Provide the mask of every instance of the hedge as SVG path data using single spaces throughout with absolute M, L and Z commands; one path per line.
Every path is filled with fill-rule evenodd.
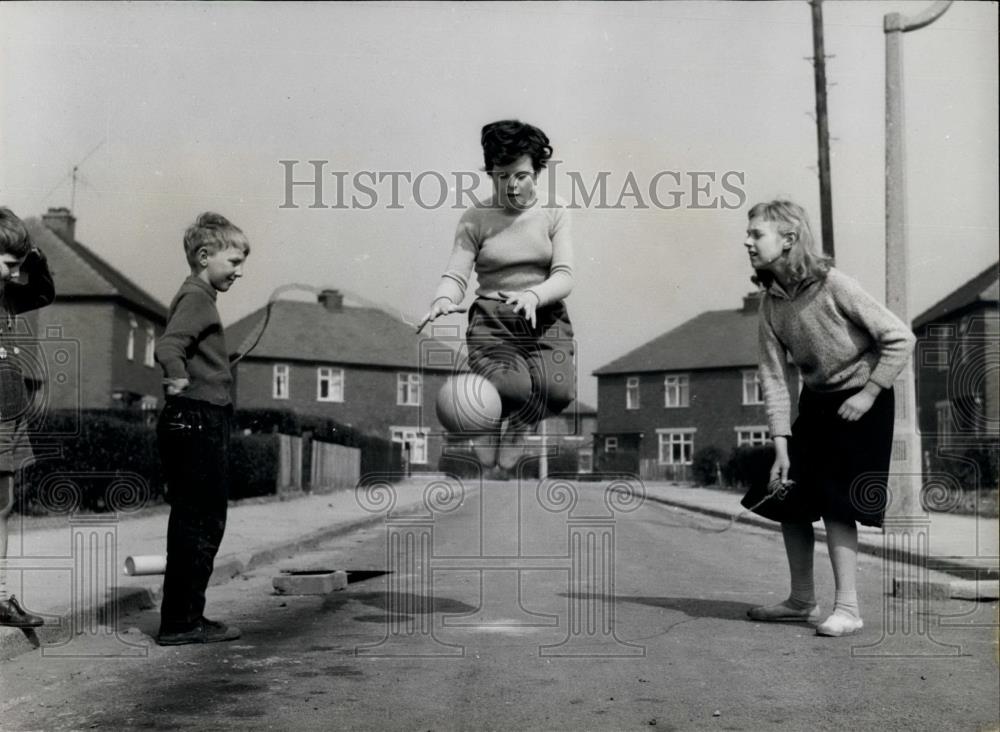
M 38 459 L 20 473 L 20 497 L 16 509 L 23 513 L 42 513 L 78 510 L 92 512 L 110 510 L 108 489 L 114 482 L 114 474 L 133 473 L 143 477 L 144 483 L 136 489 L 141 494 L 129 498 L 128 506 L 151 505 L 163 500 L 163 482 L 154 428 L 144 424 L 141 419 L 123 418 L 113 411 L 78 413 L 53 411 L 31 426 L 34 449 Z M 44 456 L 51 448 L 46 447 L 45 433 L 76 436 L 61 436 L 55 439 L 61 448 L 61 455 L 52 457 Z M 104 473 L 105 477 L 87 479 L 95 473 Z
M 756 485 L 766 485 L 769 480 L 770 471 L 775 459 L 775 451 L 772 443 L 764 446 L 743 446 L 734 448 L 722 469 L 724 482 L 727 486 L 744 490 Z
M 713 485 L 717 483 L 719 470 L 727 460 L 722 450 L 710 445 L 697 450 L 692 457 L 692 471 L 695 481 L 701 485 Z
M 87 410 L 80 412 L 52 410 L 33 422 L 31 428 L 37 460 L 21 472 L 16 510 L 24 514 L 125 511 L 164 502 L 164 482 L 155 431 L 147 413 L 124 410 Z M 305 428 L 322 440 L 360 448 L 362 476 L 401 472 L 401 451 L 388 440 L 360 433 L 330 420 L 302 418 L 283 410 L 259 410 L 251 413 L 236 411 L 235 422 L 245 430 L 257 426 L 256 434 L 233 433 L 230 448 L 231 500 L 276 493 L 279 465 L 279 443 L 277 432 L 300 435 Z M 131 474 L 141 476 L 142 482 L 129 488 L 114 478 Z M 48 457 L 46 443 L 59 446 L 62 454 Z

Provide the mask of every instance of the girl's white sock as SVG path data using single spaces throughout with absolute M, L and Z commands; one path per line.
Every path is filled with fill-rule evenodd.
M 835 601 L 834 612 L 840 612 L 855 618 L 860 618 L 860 611 L 856 591 L 843 591 L 837 590 L 835 593 Z

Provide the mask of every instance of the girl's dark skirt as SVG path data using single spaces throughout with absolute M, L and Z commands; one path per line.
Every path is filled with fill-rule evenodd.
M 803 522 L 827 518 L 848 522 L 852 521 L 881 528 L 887 503 L 887 485 L 892 448 L 895 411 L 893 389 L 882 390 L 870 410 L 856 422 L 849 422 L 837 415 L 842 403 L 862 390 L 856 389 L 825 393 L 803 388 L 799 401 L 798 416 L 793 425 L 789 443 L 790 477 L 796 484 L 792 490 L 801 501 Z
M 560 414 L 575 398 L 576 386 L 574 333 L 565 305 L 562 301 L 536 309 L 536 327 L 504 302 L 478 297 L 469 309 L 469 325 L 467 333 L 468 361 L 471 369 L 489 379 L 500 393 L 505 418 L 513 418 L 524 424 L 533 424 L 549 416 Z

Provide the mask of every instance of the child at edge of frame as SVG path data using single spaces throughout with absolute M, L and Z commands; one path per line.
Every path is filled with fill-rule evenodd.
M 751 620 L 805 622 L 815 626 L 817 635 L 835 637 L 852 635 L 864 628 L 857 593 L 858 524 L 882 527 L 888 499 L 887 484 L 892 448 L 895 410 L 893 384 L 910 358 L 916 339 L 907 325 L 860 287 L 853 278 L 833 267 L 832 259 L 817 252 L 805 209 L 790 201 L 776 200 L 755 205 L 749 212 L 745 247 L 755 273 L 753 279 L 763 290 L 758 318 L 761 386 L 776 455 L 769 480 L 792 484 L 794 511 L 779 517 L 789 567 L 791 590 L 788 599 L 775 605 L 756 607 L 747 612 Z M 824 619 L 818 606 L 813 583 L 814 533 L 812 523 L 823 519 L 835 585 L 834 611 Z M 803 381 L 796 421 L 790 423 L 791 400 L 784 369 L 790 356 Z
M 538 176 L 554 152 L 543 130 L 518 120 L 503 120 L 484 125 L 480 137 L 486 172 L 492 181 L 493 195 L 485 204 L 478 201 L 461 216 L 448 265 L 433 296 L 431 307 L 416 330 L 442 316 L 466 310 L 461 306 L 474 267 L 479 282 L 475 300 L 468 309 L 468 366 L 495 386 L 501 401 L 500 423 L 494 434 L 480 434 L 471 438 L 484 473 L 505 480 L 523 456 L 524 436 L 546 418 L 562 413 L 575 397 L 576 387 L 573 329 L 564 301 L 574 286 L 574 265 L 569 213 L 566 203 L 537 186 Z
M 229 488 L 229 448 L 233 414 L 232 375 L 224 333 L 216 304 L 218 292 L 227 292 L 242 274 L 242 267 L 251 249 L 244 233 L 219 213 L 205 212 L 185 232 L 183 245 L 190 271 L 170 305 L 168 323 L 155 348 L 155 358 L 164 371 L 165 403 L 157 424 L 157 438 L 167 486 L 166 498 L 171 507 L 168 521 L 167 553 L 160 626 L 156 641 L 161 646 L 236 640 L 241 634 L 239 629 L 204 617 L 205 595 L 225 529 Z
M 31 628 L 43 625 L 44 619 L 25 610 L 13 594 L 8 595 L 6 583 L 6 563 L 8 539 L 8 519 L 14 507 L 15 474 L 32 462 L 34 458 L 24 417 L 30 403 L 19 359 L 19 347 L 5 340 L 7 335 L 13 331 L 15 315 L 47 306 L 53 302 L 55 295 L 53 280 L 44 254 L 34 246 L 26 226 L 9 208 L 0 207 L 0 626 Z

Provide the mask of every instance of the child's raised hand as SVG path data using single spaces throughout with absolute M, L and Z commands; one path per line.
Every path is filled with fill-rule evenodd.
M 536 328 L 536 310 L 540 302 L 539 298 L 533 291 L 520 291 L 522 292 L 510 293 L 498 292 L 499 296 L 503 298 L 508 305 L 512 305 L 514 313 L 522 312 L 525 319 L 529 320 L 532 328 Z
M 433 302 L 431 308 L 428 312 L 416 327 L 416 333 L 418 334 L 422 331 L 426 324 L 442 316 L 457 312 L 464 313 L 467 309 L 456 304 L 446 297 L 441 297 Z
M 875 400 L 875 396 L 865 389 L 844 401 L 838 410 L 838 416 L 847 421 L 853 422 L 858 420 L 868 412 L 872 406 Z

